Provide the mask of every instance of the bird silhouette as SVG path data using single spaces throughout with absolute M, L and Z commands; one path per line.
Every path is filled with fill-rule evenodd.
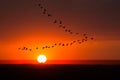
M 44 14 L 46 14 L 45 10 L 43 13 Z
M 84 40 L 86 39 L 82 39 L 82 42 L 86 41 Z
M 21 48 L 18 48 L 19 51 Z
M 67 42 L 66 46 L 70 45 L 68 44 Z
M 28 48 L 25 49 L 28 50 Z
M 61 43 L 58 44 L 61 45 Z
M 64 46 L 64 44 L 61 45 Z
M 67 27 L 63 26 L 63 30 L 64 29 Z
M 72 43 L 71 41 L 70 45 L 74 44 Z
M 60 21 L 60 24 L 62 24 L 62 21 Z
M 28 49 L 31 51 L 32 51 L 32 49 Z
M 55 42 L 55 47 L 57 45 Z
M 42 5 L 40 8 L 43 9 Z
M 44 9 L 44 13 L 45 12 L 48 10 Z
M 76 33 L 77 36 L 79 33 Z
M 35 48 L 38 49 L 38 47 Z
M 57 20 L 55 20 L 54 23 L 57 23 Z
M 51 48 L 55 47 L 56 46 L 61 46 L 59 45 L 64 46 L 72 45 L 77 42 L 78 43 L 80 44 L 86 41 L 88 41 L 88 37 L 89 38 L 87 34 L 85 33 L 84 32 L 82 40 L 79 40 L 73 41 L 70 43 L 58 43 L 60 44 L 55 43 L 54 46 L 46 46 L 42 47 L 42 49 Z M 55 18 L 53 23 L 55 23 L 53 24 L 58 23 L 58 26 L 61 27 L 62 27 L 62 29 L 66 32 L 70 33 L 71 34 L 79 35 L 81 33 L 75 32 L 74 32 L 68 28 L 66 28 L 66 27 L 63 23 L 63 21 L 56 19 Z M 45 9 L 44 6 L 42 6 L 39 2 L 38 6 L 44 11 L 40 14 L 47 14 L 48 17 L 53 17 L 53 15 L 49 14 L 46 7 Z M 20 49 L 23 50 L 28 50 L 32 51 L 33 50 L 26 47 L 22 47 L 24 48 L 18 48 L 20 51 Z M 90 39 L 92 40 L 95 38 L 91 37 Z M 38 47 L 35 48 L 38 50 Z
M 81 42 L 78 43 L 81 44 Z
M 69 31 L 67 30 L 66 28 L 65 32 Z
M 50 46 L 53 48 L 55 46 Z
M 42 47 L 43 50 L 45 47 Z
M 52 15 L 50 14 L 48 14 L 48 17 L 52 17 Z
M 38 4 L 39 8 L 41 5 L 42 4 Z
M 93 38 L 92 36 L 91 40 L 95 39 Z

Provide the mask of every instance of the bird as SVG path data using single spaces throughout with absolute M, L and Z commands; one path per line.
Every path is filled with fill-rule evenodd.
M 55 46 L 50 46 L 53 48 Z
M 44 47 L 41 48 L 44 49 Z
M 25 49 L 28 50 L 28 48 Z
M 50 14 L 48 14 L 48 17 L 52 17 L 52 15 Z
M 66 46 L 70 45 L 68 44 L 67 42 Z
M 61 45 L 64 46 L 64 44 Z
M 57 20 L 55 20 L 54 23 L 57 23 Z
M 81 40 L 76 40 L 79 42 Z
M 87 39 L 83 40 L 86 41 L 87 41 Z
M 74 44 L 76 41 L 73 41 Z
M 57 45 L 55 42 L 55 47 Z
M 28 49 L 31 51 L 32 51 L 32 49 Z
M 45 12 L 48 10 L 44 9 L 44 13 Z
M 43 9 L 42 5 L 40 8 Z
M 67 30 L 66 28 L 65 32 L 69 31 Z
M 48 46 L 45 47 L 48 48 Z
M 84 33 L 83 36 L 84 36 L 88 35 Z
M 71 46 L 73 43 L 70 43 Z
M 78 43 L 81 44 L 81 42 Z
M 65 26 L 62 27 L 65 29 Z
M 70 32 L 70 34 L 73 34 L 73 32 Z
M 35 48 L 38 49 L 38 47 Z
M 41 6 L 41 4 L 38 4 L 38 6 Z
M 20 50 L 22 48 L 17 48 Z
M 85 36 L 85 40 L 86 39 L 89 37 Z
M 25 50 L 27 48 L 25 47 L 24 46 L 22 50 Z
M 44 14 L 46 14 L 45 10 L 43 13 Z
M 60 21 L 60 24 L 62 24 L 62 21 Z
M 47 47 L 50 48 L 50 46 Z
M 91 38 L 92 41 L 94 38 Z
M 61 43 L 58 44 L 61 45 Z
M 71 30 L 68 30 L 68 32 L 71 32 Z
M 82 42 L 84 42 L 84 39 L 82 39 Z
M 79 33 L 76 33 L 77 36 Z

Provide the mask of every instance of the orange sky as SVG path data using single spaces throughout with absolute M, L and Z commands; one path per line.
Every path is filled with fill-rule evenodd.
M 50 13 L 54 14 L 52 18 L 48 18 L 47 16 L 41 15 L 41 11 L 37 6 L 37 2 L 33 0 L 28 0 L 14 1 L 16 0 L 7 1 L 1 0 L 0 2 L 1 8 L 0 6 L 1 11 L 0 28 L 0 60 L 35 60 L 39 54 L 45 54 L 49 60 L 119 60 L 120 58 L 120 49 L 119 51 L 120 45 L 120 36 L 119 38 L 120 32 L 120 25 L 119 18 L 120 20 L 119 11 L 120 5 L 119 7 L 118 3 L 113 0 L 109 1 L 99 0 L 101 1 L 94 1 L 94 0 L 86 2 L 87 1 L 77 0 L 71 0 L 67 1 L 63 0 L 57 1 L 52 0 L 43 2 L 43 3 Z M 55 43 L 64 42 L 62 43 L 67 43 L 72 41 L 75 40 L 81 39 L 82 34 L 85 34 L 83 33 L 87 33 L 95 38 L 93 41 L 89 40 L 86 42 L 80 45 L 76 43 L 72 46 L 65 47 L 61 47 L 59 46 L 52 49 L 48 49 L 44 50 L 41 49 L 44 46 L 48 45 L 52 45 Z M 52 23 L 54 19 L 60 19 L 64 20 L 64 24 L 75 32 L 79 32 L 80 34 L 79 36 L 71 35 L 67 33 L 61 29 L 59 29 L 57 25 L 55 25 Z M 33 51 L 22 51 L 17 48 L 22 47 L 25 46 L 29 47 L 33 49 Z M 37 46 L 40 48 L 39 50 L 34 50 Z

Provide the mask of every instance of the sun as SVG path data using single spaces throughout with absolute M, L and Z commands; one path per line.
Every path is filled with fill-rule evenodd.
M 37 61 L 40 63 L 44 63 L 48 60 L 47 59 L 45 55 L 40 55 L 37 57 Z

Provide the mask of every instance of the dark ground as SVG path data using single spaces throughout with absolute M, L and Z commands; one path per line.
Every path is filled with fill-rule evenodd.
M 31 79 L 33 80 L 37 79 L 41 80 L 46 79 L 51 80 L 55 79 L 56 80 L 67 80 L 65 79 L 70 80 L 68 79 L 73 80 L 73 79 L 76 80 L 86 79 L 88 80 L 97 79 L 95 80 L 99 79 L 103 80 L 107 79 L 120 80 L 120 65 L 49 65 L 51 64 L 45 65 L 37 65 L 29 64 L 31 65 L 25 64 L 27 65 L 23 64 L 11 65 L 3 64 L 5 65 L 0 65 L 0 80 L 10 79 L 11 80 L 15 79 L 16 80 L 27 80 Z

